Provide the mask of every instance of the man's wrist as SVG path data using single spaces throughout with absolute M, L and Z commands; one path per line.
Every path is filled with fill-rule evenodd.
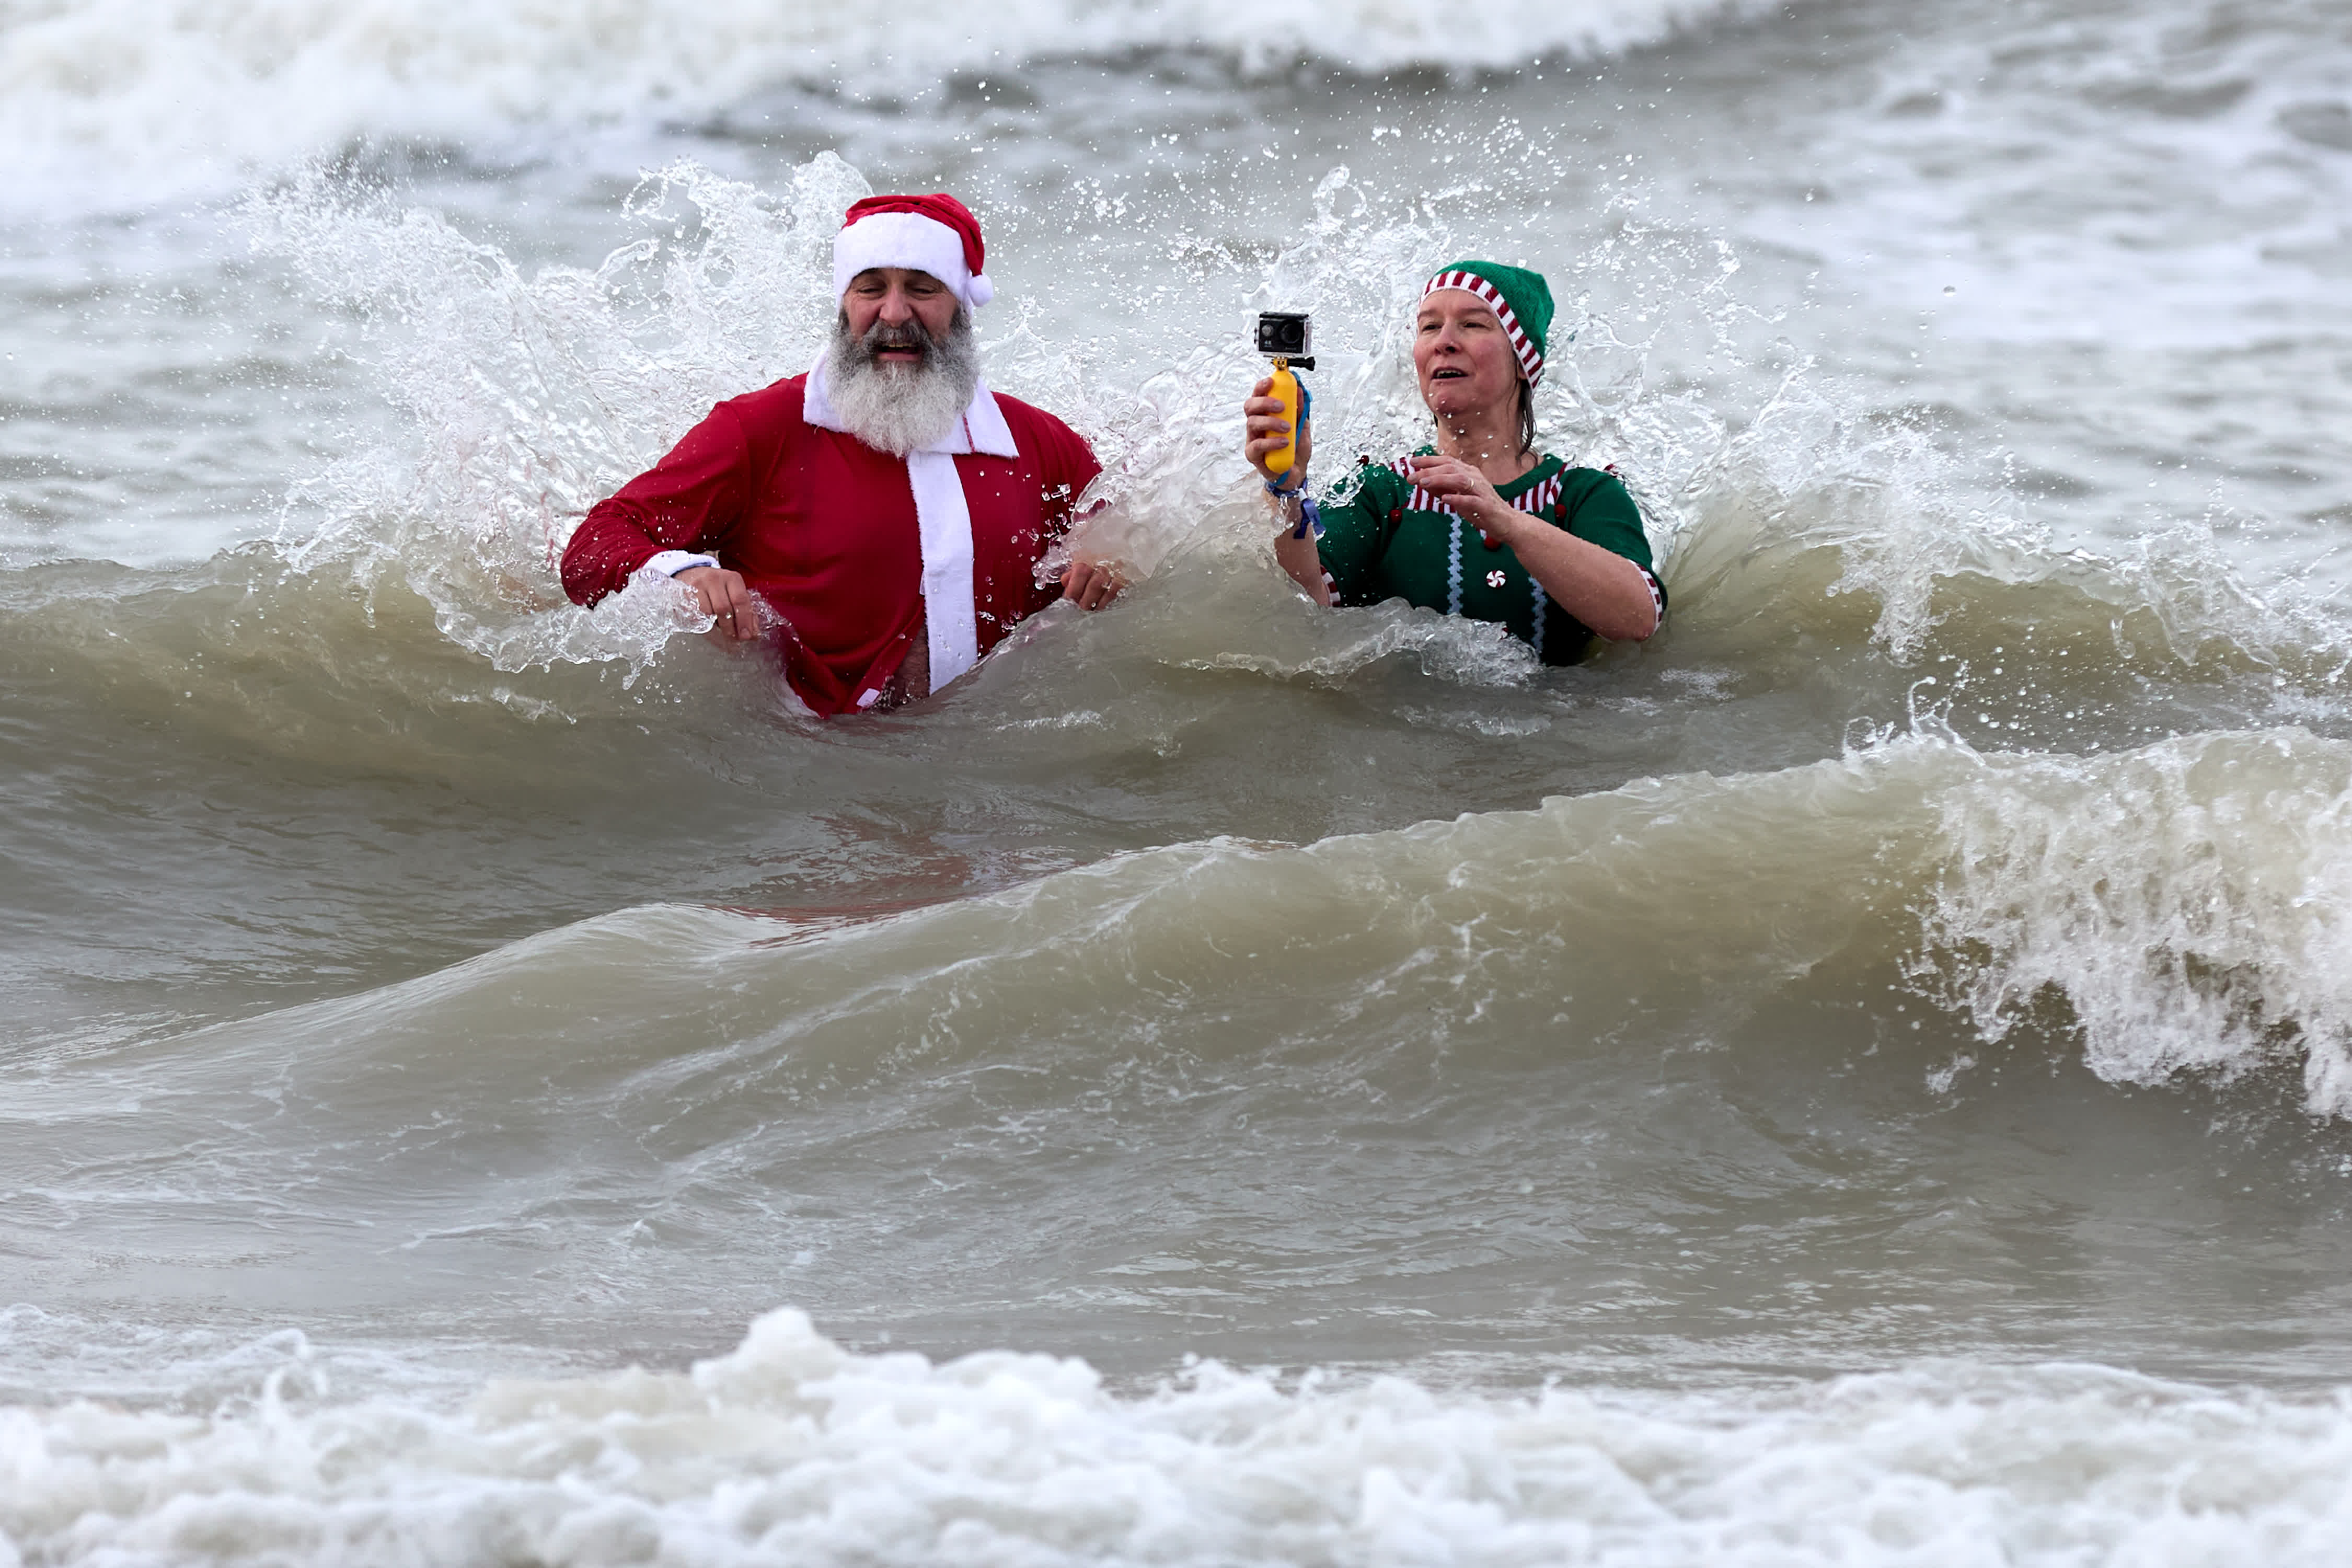
M 666 576 L 674 577 L 685 571 L 701 567 L 718 568 L 719 563 L 716 558 L 708 554 L 677 550 L 659 551 L 645 562 L 638 570 L 656 572 Z

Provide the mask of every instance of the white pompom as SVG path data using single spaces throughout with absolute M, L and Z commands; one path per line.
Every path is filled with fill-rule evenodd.
M 974 273 L 971 276 L 967 289 L 967 296 L 970 305 L 975 308 L 986 305 L 994 298 L 994 291 L 992 282 L 982 274 Z

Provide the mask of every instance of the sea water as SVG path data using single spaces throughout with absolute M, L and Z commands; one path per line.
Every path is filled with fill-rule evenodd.
M 2325 0 L 1983 0 L 993 8 L 92 0 L 0 9 L 0 1563 L 2340 1563 L 2352 1549 L 2352 13 Z M 662 584 L 571 607 L 552 567 L 577 519 L 723 398 L 805 369 L 827 324 L 830 235 L 859 194 L 950 188 L 981 213 L 1000 300 L 979 317 L 992 383 L 1065 416 L 1104 458 L 1103 510 L 1076 544 L 1135 579 L 1112 611 L 1042 615 L 951 691 L 898 713 L 824 724 L 782 710 L 763 658 L 730 656 Z M 1540 267 L 1560 304 L 1539 412 L 1549 448 L 1622 473 L 1643 505 L 1674 605 L 1660 637 L 1550 670 L 1498 632 L 1397 605 L 1319 613 L 1279 576 L 1238 444 L 1250 310 L 1315 312 L 1319 480 L 1423 438 L 1402 330 L 1421 278 L 1464 254 Z

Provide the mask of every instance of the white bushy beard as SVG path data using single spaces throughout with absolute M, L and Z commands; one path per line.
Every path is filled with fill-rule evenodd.
M 960 304 L 944 336 L 933 340 L 917 320 L 894 328 L 877 321 L 863 336 L 852 332 L 845 311 L 840 317 L 825 357 L 826 392 L 844 429 L 869 446 L 900 458 L 946 435 L 969 406 L 980 380 L 979 355 L 969 313 Z M 923 359 L 914 365 L 880 363 L 875 356 L 879 348 L 911 344 L 923 349 Z

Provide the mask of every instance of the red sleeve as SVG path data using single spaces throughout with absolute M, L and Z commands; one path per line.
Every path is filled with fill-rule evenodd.
M 1044 548 L 1049 548 L 1066 536 L 1073 523 L 1077 499 L 1102 470 L 1087 441 L 1057 418 L 1031 407 L 1035 422 L 1042 489 L 1041 533 Z M 1035 614 L 1062 596 L 1060 583 L 1051 580 L 1039 585 L 1027 612 Z
M 590 605 L 625 585 L 633 573 L 663 549 L 689 549 L 718 554 L 741 515 L 749 487 L 750 448 L 740 421 L 726 403 L 720 403 L 656 466 L 590 510 L 566 545 L 561 565 L 562 584 L 572 601 Z
M 1059 438 L 1048 468 L 1048 485 L 1067 484 L 1067 497 L 1061 502 L 1062 526 L 1066 528 L 1067 517 L 1081 493 L 1101 473 L 1100 466 L 1086 440 L 1056 419 L 1052 426 Z

